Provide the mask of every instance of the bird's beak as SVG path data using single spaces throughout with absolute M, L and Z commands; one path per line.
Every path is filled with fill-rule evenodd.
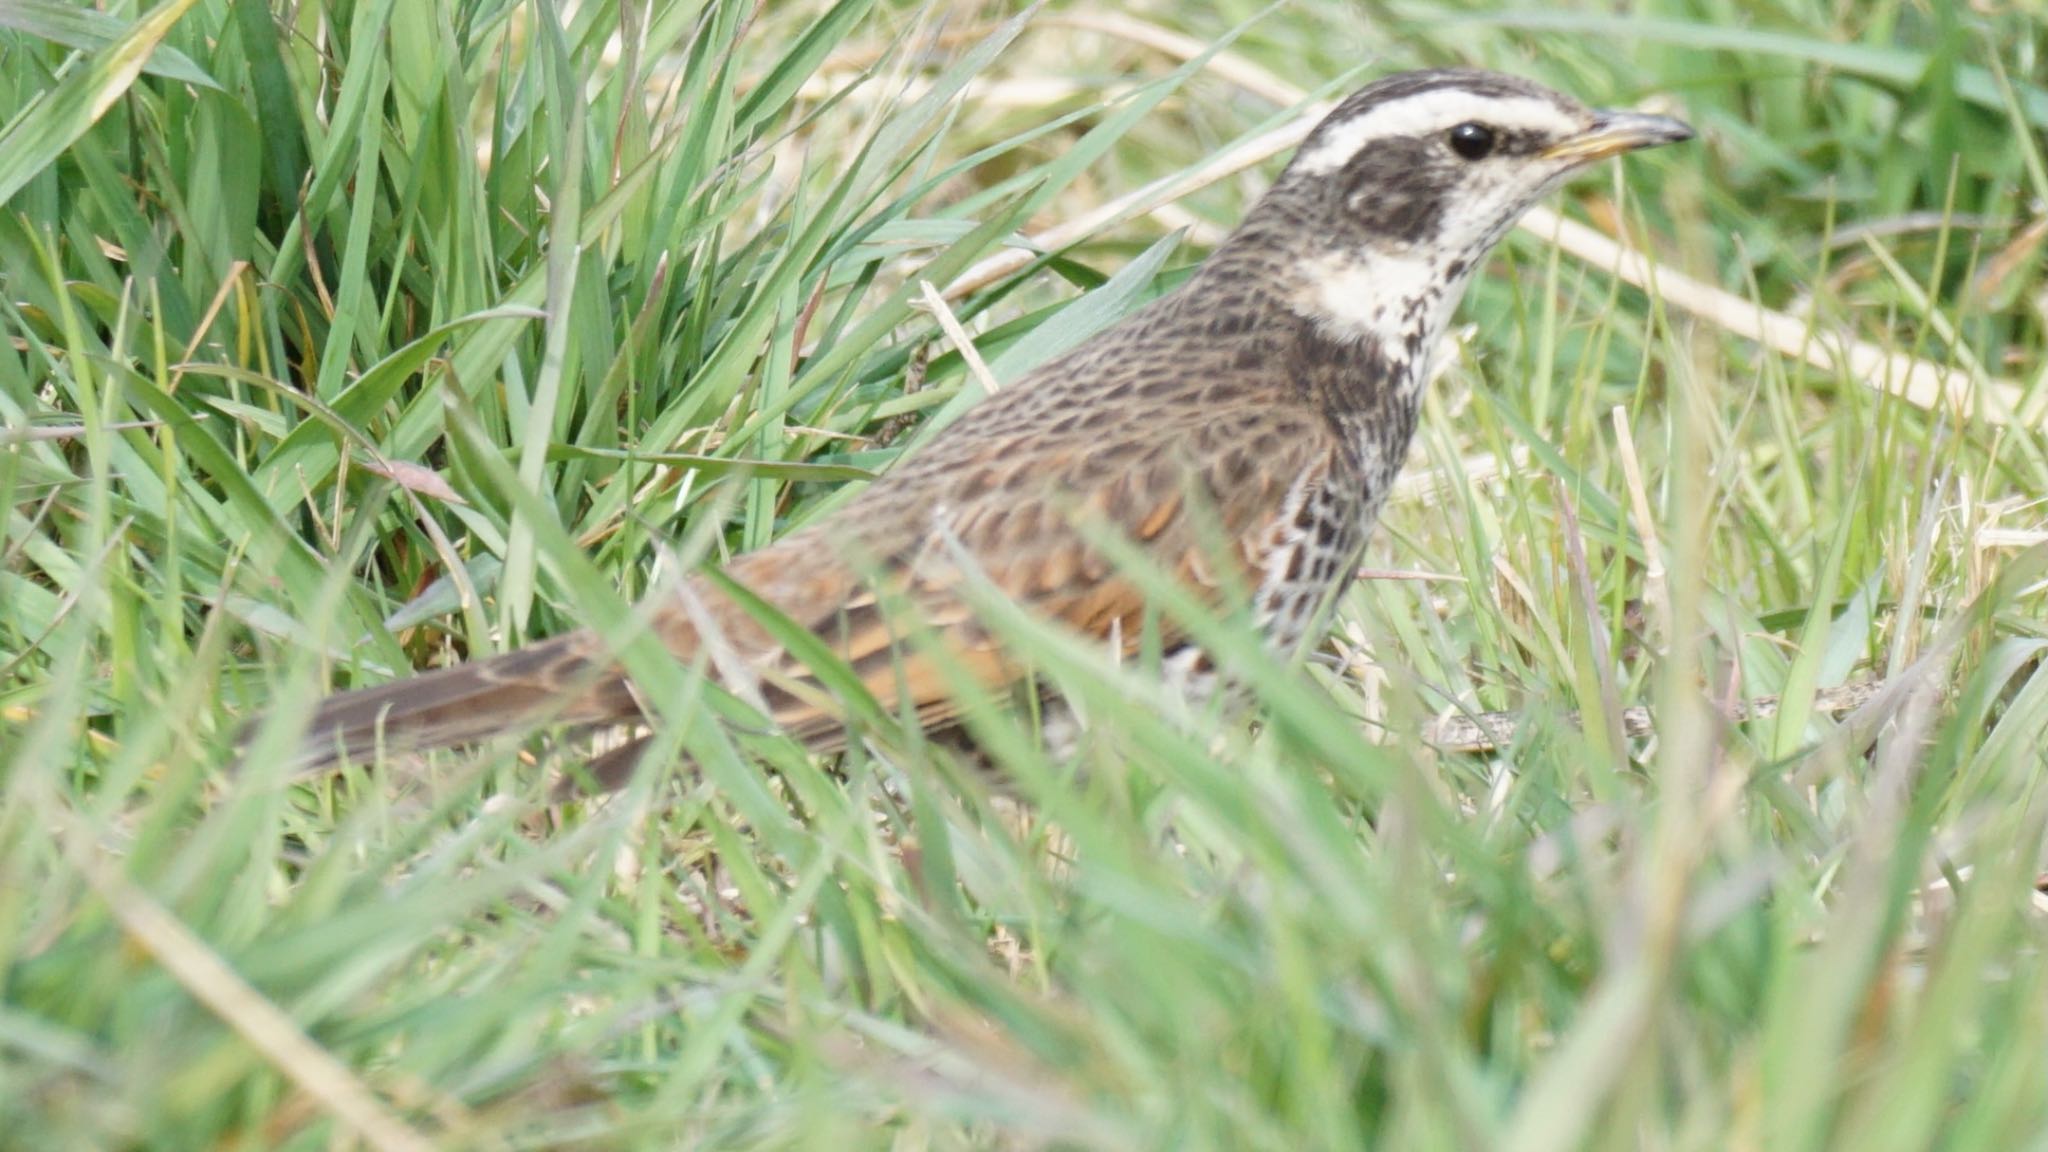
M 1589 163 L 1634 150 L 1689 140 L 1694 134 L 1693 128 L 1680 120 L 1664 116 L 1618 111 L 1601 111 L 1596 113 L 1590 128 L 1545 148 L 1540 154 L 1544 159 L 1564 160 L 1575 165 Z

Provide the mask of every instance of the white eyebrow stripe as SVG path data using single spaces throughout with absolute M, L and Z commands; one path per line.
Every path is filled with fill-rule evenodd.
M 1568 113 L 1550 101 L 1539 98 L 1486 96 L 1458 89 L 1434 89 L 1389 101 L 1335 126 L 1314 147 L 1298 154 L 1292 167 L 1306 174 L 1322 174 L 1339 170 L 1366 145 L 1381 138 L 1443 132 L 1464 121 L 1477 121 L 1497 128 L 1545 131 L 1563 136 L 1581 127 Z

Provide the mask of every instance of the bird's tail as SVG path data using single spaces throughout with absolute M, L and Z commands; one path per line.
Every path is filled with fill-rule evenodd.
M 297 772 L 317 771 L 344 761 L 369 759 L 380 752 L 414 752 L 469 744 L 554 723 L 589 724 L 629 720 L 640 713 L 622 672 L 610 659 L 596 635 L 574 632 L 511 652 L 328 698 L 319 703 L 292 764 Z

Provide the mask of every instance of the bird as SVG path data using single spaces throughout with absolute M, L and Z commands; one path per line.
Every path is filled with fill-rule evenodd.
M 1100 532 L 1116 533 L 1211 611 L 1245 608 L 1271 651 L 1296 658 L 1327 626 L 1328 610 L 1349 584 L 1414 433 L 1433 355 L 1475 272 L 1524 211 L 1574 173 L 1610 156 L 1691 139 L 1691 127 L 1669 116 L 1592 108 L 1528 79 L 1477 69 L 1439 69 L 1389 74 L 1341 100 L 1307 136 L 1266 192 L 1182 285 L 987 397 L 833 511 L 765 546 L 656 590 L 641 609 L 648 628 L 681 661 L 704 660 L 713 679 L 730 681 L 736 660 L 775 727 L 825 755 L 849 741 L 846 709 L 732 587 L 736 586 L 819 638 L 885 707 L 904 708 L 930 734 L 960 726 L 959 674 L 995 691 L 1020 686 L 1028 675 L 968 603 L 967 584 L 977 578 L 1031 613 L 1130 656 L 1149 634 L 1172 686 L 1200 700 L 1227 686 L 1227 672 L 1172 619 L 1148 608 L 1140 582 L 1107 555 Z M 469 745 L 546 726 L 643 725 L 642 699 L 604 638 L 581 629 L 508 652 L 325 698 L 304 721 L 294 767 L 305 773 L 388 754 Z M 589 764 L 591 784 L 615 789 L 630 778 L 645 735 Z M 898 644 L 904 605 L 939 645 Z

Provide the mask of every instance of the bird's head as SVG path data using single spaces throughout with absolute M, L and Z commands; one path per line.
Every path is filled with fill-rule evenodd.
M 1284 270 L 1295 285 L 1293 304 L 1333 334 L 1417 345 L 1439 330 L 1475 267 L 1530 206 L 1569 175 L 1591 163 L 1623 152 L 1689 139 L 1693 130 L 1671 117 L 1588 109 L 1571 98 L 1524 79 L 1484 71 L 1440 70 L 1398 74 L 1368 86 L 1343 101 L 1310 134 L 1253 216 L 1267 216 L 1266 237 L 1286 237 L 1284 251 L 1267 254 L 1293 266 Z

